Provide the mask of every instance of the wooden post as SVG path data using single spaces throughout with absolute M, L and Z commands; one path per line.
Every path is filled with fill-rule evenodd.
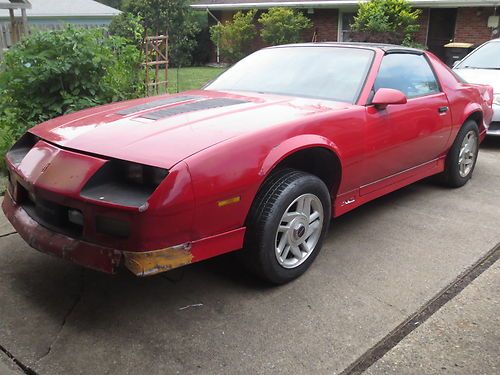
M 10 30 L 11 36 L 11 40 L 12 44 L 16 43 L 18 41 L 17 30 L 15 23 L 16 23 L 15 20 L 14 10 L 13 9 L 9 9 L 10 20 L 11 24 Z
M 23 8 L 21 9 L 22 19 L 22 29 L 23 35 L 27 35 L 28 33 L 28 23 L 27 12 L 25 8 Z
M 159 78 L 159 53 L 156 53 L 155 75 L 155 82 L 156 84 L 154 88 L 154 93 L 155 91 L 156 95 L 159 95 L 159 84 L 158 86 Z M 157 31 L 156 36 L 158 41 L 155 41 L 156 45 L 157 43 L 158 49 L 161 45 L 161 43 L 158 38 L 159 37 L 159 33 Z

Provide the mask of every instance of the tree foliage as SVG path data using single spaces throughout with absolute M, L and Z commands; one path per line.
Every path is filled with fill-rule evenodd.
M 223 58 L 229 62 L 235 62 L 243 58 L 249 52 L 252 40 L 256 37 L 256 28 L 253 22 L 256 12 L 256 10 L 251 10 L 246 12 L 237 12 L 231 21 L 215 25 L 210 28 L 210 34 L 212 42 L 217 45 Z
M 351 27 L 354 32 L 353 39 L 357 41 L 392 43 L 399 44 L 406 43 L 410 43 L 414 34 L 418 31 L 419 27 L 418 20 L 421 13 L 420 9 L 413 9 L 407 0 L 371 0 L 364 3 L 360 3 L 358 12 Z
M 170 62 L 172 66 L 187 65 L 191 59 L 191 53 L 196 45 L 195 36 L 199 28 L 196 22 L 188 0 L 125 0 L 123 7 L 125 11 L 133 14 L 141 19 L 145 29 L 147 29 L 150 35 L 158 33 L 163 34 L 167 33 L 169 37 L 169 52 Z
M 108 30 L 111 35 L 122 37 L 130 41 L 130 42 L 138 47 L 141 47 L 144 36 L 144 28 L 142 24 L 142 20 L 137 16 L 130 13 L 123 12 L 119 15 L 114 17 L 113 18 L 110 25 Z
M 5 53 L 0 71 L 0 154 L 3 155 L 14 139 L 18 138 L 28 128 L 36 124 L 66 113 L 105 103 L 138 97 L 144 92 L 140 53 L 135 46 L 129 44 L 125 39 L 118 37 L 107 37 L 103 29 L 78 29 L 69 27 L 63 30 L 37 32 L 25 38 Z
M 267 12 L 262 14 L 258 21 L 262 26 L 260 33 L 261 37 L 267 44 L 276 45 L 291 43 L 297 43 L 302 41 L 302 37 L 303 31 L 311 27 L 312 25 L 311 21 L 302 13 L 290 8 L 272 8 Z

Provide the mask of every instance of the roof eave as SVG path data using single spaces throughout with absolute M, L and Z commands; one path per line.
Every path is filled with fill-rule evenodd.
M 357 0 L 342 0 L 336 1 L 318 0 L 316 1 L 298 1 L 276 2 L 272 1 L 260 2 L 234 3 L 226 3 L 222 4 L 206 3 L 191 4 L 191 8 L 198 9 L 222 10 L 239 9 L 264 9 L 274 7 L 310 8 L 336 8 L 350 6 L 355 6 L 367 0 L 355 1 Z M 440 1 L 430 0 L 410 0 L 410 3 L 415 6 L 424 7 L 469 7 L 488 6 L 492 7 L 500 5 L 500 0 L 462 1 L 450 1 L 444 0 Z
M 14 2 L 4 3 L 0 3 L 0 9 L 31 9 L 32 7 L 31 3 L 27 0 L 25 0 L 21 2 Z

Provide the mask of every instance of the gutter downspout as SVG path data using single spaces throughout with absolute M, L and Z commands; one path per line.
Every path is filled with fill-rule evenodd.
M 219 42 L 218 40 L 216 47 L 216 58 L 217 64 L 220 64 L 220 55 Z M 216 24 L 221 24 L 221 23 L 218 18 L 213 15 L 213 14 L 207 7 L 206 9 L 207 13 L 218 23 Z

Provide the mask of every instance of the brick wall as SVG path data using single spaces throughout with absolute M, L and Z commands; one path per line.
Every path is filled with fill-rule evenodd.
M 487 26 L 488 17 L 494 14 L 494 8 L 490 7 L 466 7 L 464 8 L 458 8 L 454 41 L 471 43 L 478 45 L 492 38 L 491 30 Z M 312 20 L 314 27 L 304 37 L 305 41 L 312 41 L 313 31 L 316 31 L 318 42 L 329 41 L 337 41 L 338 35 L 339 13 L 338 9 L 315 9 L 313 14 L 305 14 Z M 415 36 L 415 41 L 425 46 L 428 32 L 428 27 L 430 8 L 423 8 L 419 21 L 421 27 Z M 231 20 L 235 12 L 233 11 L 213 11 L 217 18 L 223 22 Z M 258 35 L 252 45 L 252 50 L 257 50 L 266 46 Z M 259 11 L 255 18 L 257 19 L 263 11 Z M 212 55 L 212 61 L 216 61 L 214 52 Z M 260 31 L 260 26 L 256 21 L 257 30 Z M 215 23 L 211 18 L 210 20 L 211 24 Z
M 459 42 L 472 43 L 476 45 L 484 43 L 492 38 L 492 31 L 487 25 L 488 17 L 494 14 L 494 8 L 482 8 L 475 7 L 471 8 L 459 8 L 457 15 L 456 28 L 454 41 Z
M 317 34 L 317 41 L 337 41 L 338 29 L 338 17 L 339 13 L 337 9 L 316 9 L 313 14 L 304 13 L 310 18 L 314 25 L 312 29 L 306 32 L 304 36 L 304 41 L 308 42 L 312 41 L 312 37 L 315 30 Z M 261 27 L 257 20 L 263 12 L 261 9 L 255 16 L 255 23 L 257 30 L 257 35 L 252 44 L 251 51 L 255 51 L 262 48 L 267 47 L 260 37 L 260 31 Z M 213 11 L 213 13 L 223 24 L 227 21 L 231 21 L 236 11 Z M 211 53 L 210 59 L 213 63 L 216 59 L 215 46 L 211 45 L 210 49 Z M 209 25 L 213 25 L 217 22 L 211 17 L 209 19 Z
M 420 27 L 418 31 L 415 35 L 415 41 L 420 44 L 425 45 L 426 45 L 428 32 L 429 20 L 430 9 L 428 8 L 423 8 L 422 11 L 421 16 L 420 14 L 419 21 Z
M 317 36 L 317 42 L 331 41 L 337 41 L 338 33 L 338 23 L 339 13 L 337 9 L 315 9 L 314 14 L 306 14 L 312 20 Z M 312 41 L 312 31 L 309 39 L 308 37 L 308 41 Z

